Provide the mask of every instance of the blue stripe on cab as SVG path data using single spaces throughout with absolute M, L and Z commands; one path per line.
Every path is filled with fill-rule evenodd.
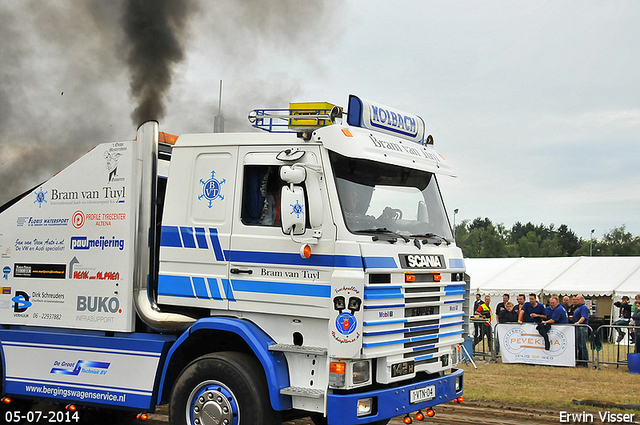
M 209 296 L 206 287 L 205 282 L 205 278 L 199 277 L 192 277 L 193 286 L 195 291 L 196 297 L 202 299 L 209 299 Z
M 193 228 L 189 227 L 180 227 L 180 233 L 181 233 L 185 249 L 186 248 L 196 248 L 194 237 L 194 235 Z
M 180 237 L 179 231 L 177 226 L 163 226 L 161 230 L 161 247 L 173 247 L 182 248 L 182 243 Z
M 195 234 L 198 247 L 198 248 L 203 249 L 208 249 L 208 247 L 205 230 L 204 228 L 195 228 Z
M 456 269 L 460 269 L 465 267 L 464 264 L 464 260 L 460 258 L 460 259 L 449 258 L 449 268 Z
M 213 278 L 207 278 L 207 281 L 211 295 L 214 300 L 222 300 L 222 297 L 219 288 L 217 279 Z
M 194 297 L 193 289 L 191 283 L 191 279 L 187 276 L 158 275 L 158 294 L 165 296 L 188 297 Z
M 402 288 L 400 287 L 366 287 L 364 293 L 364 299 L 403 299 Z
M 279 282 L 254 281 L 248 280 L 231 280 L 234 291 L 258 293 L 302 296 L 324 298 L 330 298 L 331 294 L 331 289 L 329 285 L 319 285 Z
M 216 228 L 209 228 L 210 236 L 210 237 L 214 251 L 216 260 L 219 261 L 224 261 L 226 260 L 224 255 L 222 249 L 218 236 L 218 232 Z
M 398 268 L 396 261 L 393 257 L 364 257 L 364 265 L 366 269 L 387 268 Z

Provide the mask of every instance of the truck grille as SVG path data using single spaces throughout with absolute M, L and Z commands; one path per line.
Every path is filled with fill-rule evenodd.
M 425 273 L 417 283 L 396 282 L 395 279 L 404 279 L 403 275 L 371 274 L 364 292 L 364 304 L 363 349 L 367 357 L 397 356 L 400 358 L 416 360 L 416 365 L 436 362 L 440 345 L 448 347 L 458 339 L 463 332 L 464 315 L 462 305 L 464 298 L 464 283 L 451 282 L 450 275 L 445 274 L 441 282 L 435 282 L 429 278 L 430 274 Z

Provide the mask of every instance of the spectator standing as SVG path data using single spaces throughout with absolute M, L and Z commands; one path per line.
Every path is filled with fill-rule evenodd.
M 478 336 L 474 341 L 474 345 L 476 345 L 483 340 L 486 335 L 490 352 L 492 348 L 492 339 L 491 324 L 493 315 L 490 306 L 490 297 L 486 295 L 485 302 L 481 301 L 481 303 L 476 311 L 476 315 L 481 317 L 485 319 L 485 323 L 479 323 L 480 327 L 480 332 Z
M 499 313 L 499 323 L 518 323 L 518 314 L 515 309 L 513 304 L 510 300 L 505 303 L 505 309 Z
M 562 305 L 567 313 L 568 316 L 570 316 L 570 311 L 572 314 L 572 305 L 569 296 L 564 296 L 562 300 Z
M 503 301 L 496 306 L 495 314 L 496 318 L 496 323 L 500 323 L 500 315 L 501 311 L 506 310 L 505 304 L 508 302 L 510 297 L 509 294 L 504 294 L 503 297 Z
M 518 323 L 518 314 L 515 309 L 513 304 L 511 301 L 507 301 L 504 304 L 505 308 L 496 314 L 498 326 L 502 324 L 514 323 Z M 499 334 L 500 333 L 496 332 L 495 347 L 496 354 L 500 351 L 500 345 Z
M 480 338 L 481 337 L 482 327 L 481 329 L 482 323 L 476 322 L 474 322 L 474 341 Z M 480 293 L 476 293 L 475 298 L 476 298 L 474 304 L 473 309 L 474 315 L 477 314 L 478 309 L 479 307 L 483 302 Z M 475 341 L 474 344 L 475 346 Z
M 640 294 L 636 296 L 634 306 L 635 306 L 635 310 L 631 318 L 632 321 L 635 327 L 635 348 L 634 353 L 640 353 Z
M 631 307 L 630 300 L 628 296 L 623 296 L 621 301 L 617 301 L 613 304 L 619 308 L 619 318 L 612 325 L 621 325 L 628 326 L 631 318 Z M 626 334 L 620 327 L 617 327 L 618 336 L 616 341 L 617 343 L 621 342 Z
M 588 356 L 587 345 L 589 317 L 589 310 L 584 303 L 584 297 L 581 295 L 576 295 L 572 300 L 574 308 L 573 319 L 573 323 L 578 326 L 575 327 L 576 343 L 576 354 L 577 366 L 587 367 L 589 359 Z
M 520 312 L 518 321 L 520 324 L 524 322 L 532 323 L 530 322 L 540 323 L 542 319 L 538 316 L 544 314 L 544 306 L 537 301 L 537 295 L 532 292 L 529 296 L 529 302 L 526 302 Z M 530 316 L 533 312 L 536 316 L 534 317 Z
M 544 309 L 544 314 L 540 315 L 536 313 L 531 313 L 531 317 L 536 318 L 538 317 L 542 319 L 540 323 L 537 326 L 538 331 L 544 339 L 545 343 L 545 350 L 550 350 L 550 341 L 548 335 L 551 325 L 555 323 L 560 324 L 568 324 L 568 319 L 567 312 L 561 304 L 557 296 L 552 296 L 550 300 L 550 305 Z
M 566 296 L 563 299 L 563 305 L 566 309 L 570 324 L 571 322 L 572 324 L 572 318 L 575 308 L 575 307 L 572 300 L 570 300 L 570 297 Z M 565 303 L 565 299 L 567 300 L 568 306 L 564 305 Z
M 514 309 L 518 314 L 519 315 L 525 303 L 526 298 L 524 294 L 521 294 L 517 295 L 517 305 L 514 306 Z

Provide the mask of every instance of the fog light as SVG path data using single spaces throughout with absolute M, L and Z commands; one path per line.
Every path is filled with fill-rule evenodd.
M 342 362 L 330 362 L 330 367 L 329 386 L 340 388 L 345 386 L 346 380 L 346 363 Z
M 456 392 L 460 392 L 462 389 L 462 376 L 460 376 L 456 378 L 455 386 L 455 390 Z
M 358 402 L 357 415 L 358 417 L 365 416 L 372 414 L 373 406 L 373 398 L 366 398 L 364 399 L 359 399 Z
M 352 376 L 353 384 L 359 384 L 367 382 L 370 380 L 370 361 L 360 361 L 352 363 Z

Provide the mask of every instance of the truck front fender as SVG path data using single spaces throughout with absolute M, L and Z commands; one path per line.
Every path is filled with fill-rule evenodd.
M 208 331 L 232 334 L 240 338 L 253 353 L 263 367 L 269 390 L 272 407 L 279 411 L 290 409 L 292 405 L 291 397 L 279 393 L 281 389 L 289 386 L 289 379 L 287 362 L 283 353 L 269 351 L 268 347 L 276 342 L 254 323 L 245 320 L 232 318 L 209 317 L 198 320 L 178 338 L 169 351 L 163 367 L 158 395 L 158 404 L 161 404 L 166 385 L 169 391 L 176 377 L 168 378 L 168 372 L 173 361 L 180 362 L 178 354 L 174 360 L 174 354 L 197 332 Z M 187 365 L 183 364 L 180 369 Z

